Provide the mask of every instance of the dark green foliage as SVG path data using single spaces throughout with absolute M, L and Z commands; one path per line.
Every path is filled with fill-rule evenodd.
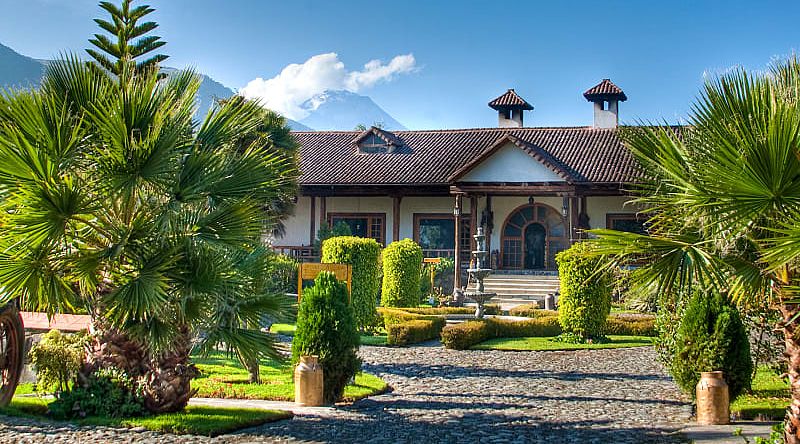
M 469 321 L 459 324 L 454 324 L 446 326 L 441 332 L 441 337 L 443 345 L 449 349 L 463 350 L 490 338 L 490 330 L 487 324 L 487 320 L 476 321 Z
M 55 401 L 49 404 L 50 415 L 57 419 L 70 419 L 94 416 L 117 418 L 141 416 L 146 413 L 143 396 L 135 381 L 119 370 L 109 367 L 97 371 L 91 374 L 88 380 L 69 391 L 58 393 Z
M 421 247 L 411 239 L 405 239 L 393 242 L 386 247 L 383 252 L 383 276 L 381 296 L 381 305 L 385 307 L 417 307 L 420 297 L 420 269 L 422 268 L 423 252 Z
M 524 337 L 546 337 L 560 335 L 562 331 L 557 318 L 553 316 L 542 316 L 542 317 L 520 321 L 515 321 L 492 319 L 485 319 L 481 321 L 472 321 L 446 326 L 441 333 L 442 341 L 446 348 L 455 349 L 465 349 L 491 338 Z
M 131 8 L 132 0 L 123 0 L 120 8 L 108 1 L 100 2 L 100 7 L 109 13 L 111 17 L 111 22 L 101 19 L 95 19 L 96 23 L 112 37 L 97 33 L 90 41 L 99 51 L 87 48 L 86 52 L 103 68 L 120 77 L 128 64 L 135 72 L 154 67 L 169 57 L 161 54 L 154 55 L 145 60 L 139 62 L 135 60 L 167 44 L 160 37 L 146 34 L 159 26 L 154 22 L 138 22 L 144 17 L 155 10 L 146 5 Z M 116 37 L 116 41 L 111 40 Z
M 417 343 L 437 338 L 444 327 L 446 322 L 444 318 L 439 317 L 434 319 L 421 319 L 413 320 L 387 325 L 387 343 L 390 345 L 405 345 Z
M 30 360 L 36 371 L 37 390 L 42 391 L 52 390 L 58 393 L 69 389 L 69 384 L 75 377 L 84 361 L 85 349 L 89 342 L 88 337 L 84 331 L 73 334 L 63 334 L 58 330 L 51 330 L 43 336 L 41 341 L 34 345 L 29 352 Z
M 359 340 L 352 307 L 348 302 L 348 295 L 345 283 L 337 281 L 331 272 L 323 272 L 316 278 L 314 286 L 304 290 L 298 311 L 297 327 L 292 345 L 293 363 L 299 362 L 300 355 L 317 355 L 324 372 L 324 399 L 327 404 L 338 401 L 342 396 L 346 385 L 360 369 L 361 362 L 357 356 Z
M 676 335 L 676 351 L 670 370 L 677 383 L 685 393 L 695 396 L 695 387 L 700 377 L 700 372 L 721 370 L 729 387 L 730 399 L 734 399 L 745 390 L 749 389 L 753 370 L 747 333 L 736 307 L 722 295 L 715 291 L 698 292 L 693 295 L 685 311 Z
M 381 284 L 381 270 L 380 263 L 381 247 L 374 239 L 370 239 L 350 236 L 341 236 L 328 239 L 323 242 L 321 262 L 326 263 L 337 263 L 350 264 L 352 268 L 352 304 L 356 319 L 356 324 L 359 330 L 364 331 L 373 328 L 378 320 L 376 309 L 378 292 Z
M 431 294 L 436 295 L 440 293 L 450 295 L 452 295 L 453 289 L 453 274 L 455 263 L 452 258 L 443 257 L 438 264 L 426 263 L 422 268 L 420 272 L 420 294 L 422 303 L 426 303 Z M 433 289 L 431 286 L 431 269 L 433 269 L 434 276 Z
M 269 276 L 273 277 L 269 287 L 270 290 L 277 293 L 296 293 L 297 289 L 297 281 L 298 261 L 286 255 L 275 254 L 269 262 Z
M 556 258 L 559 270 L 560 283 L 559 312 L 559 320 L 564 331 L 577 334 L 584 338 L 595 338 L 603 335 L 606 321 L 611 309 L 611 296 L 612 284 L 609 274 L 600 270 L 601 261 L 597 258 L 589 256 L 590 243 L 584 242 L 578 242 L 568 249 L 559 253 Z

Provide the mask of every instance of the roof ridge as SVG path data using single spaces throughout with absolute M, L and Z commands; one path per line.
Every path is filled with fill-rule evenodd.
M 396 130 L 390 131 L 395 134 L 402 133 L 447 133 L 481 131 L 493 130 L 503 132 L 525 131 L 536 130 L 547 130 L 551 131 L 560 130 L 590 130 L 594 131 L 615 130 L 614 128 L 597 128 L 590 126 L 543 126 L 539 127 L 506 128 L 496 127 L 484 127 L 464 128 L 442 129 L 403 130 Z M 315 130 L 310 131 L 290 131 L 294 134 L 360 134 L 364 131 L 356 130 Z

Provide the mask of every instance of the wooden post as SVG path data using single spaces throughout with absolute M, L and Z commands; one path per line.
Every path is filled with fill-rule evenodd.
M 326 197 L 321 195 L 320 200 L 320 206 L 319 223 L 319 227 L 322 228 L 327 222 L 326 198 Z
M 316 200 L 315 196 L 310 196 L 310 236 L 309 245 L 314 245 L 316 237 L 316 225 L 315 227 L 316 219 Z
M 461 231 L 460 233 L 461 212 L 462 208 L 461 207 L 462 195 L 456 193 L 454 205 L 454 220 L 455 224 L 454 235 L 455 239 L 454 258 L 454 289 L 461 289 L 461 264 L 460 257 L 461 253 L 460 240 Z
M 570 197 L 569 213 L 570 235 L 570 244 L 573 243 L 581 237 L 578 234 L 578 217 L 580 212 L 579 197 Z
M 493 225 L 493 220 L 487 220 L 487 226 L 485 227 L 486 241 L 486 249 L 490 254 L 489 259 L 489 263 L 491 263 L 491 241 Z M 487 194 L 486 199 L 486 203 L 485 207 L 488 217 L 492 217 L 492 205 L 491 207 L 492 200 L 492 196 Z M 498 259 L 498 269 L 500 264 Z
M 400 234 L 400 206 L 402 198 L 403 197 L 397 196 L 393 198 L 393 222 L 392 241 L 398 241 Z
M 476 242 L 474 237 L 477 233 L 478 216 L 477 212 L 478 206 L 478 197 L 474 195 L 470 197 L 470 245 L 471 251 L 475 251 L 477 247 L 475 243 Z M 488 258 L 487 261 L 488 264 Z

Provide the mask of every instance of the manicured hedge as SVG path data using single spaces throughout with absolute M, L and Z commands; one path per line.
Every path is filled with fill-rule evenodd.
M 351 298 L 358 329 L 362 331 L 374 327 L 377 319 L 376 306 L 378 292 L 381 284 L 380 273 L 381 275 L 380 261 L 381 247 L 375 240 L 350 236 L 331 237 L 323 241 L 321 263 L 343 263 L 352 265 L 352 291 Z
M 622 315 L 618 316 L 612 315 L 607 320 L 606 325 L 604 330 L 607 335 L 652 336 L 653 337 L 657 336 L 657 330 L 655 324 L 655 317 L 652 315 Z
M 548 337 L 557 336 L 563 332 L 556 311 L 538 310 L 537 317 L 521 321 L 517 321 L 498 319 L 485 319 L 481 321 L 469 321 L 458 324 L 447 325 L 441 332 L 442 342 L 446 348 L 455 349 L 465 349 L 491 338 L 526 337 Z M 654 318 L 647 316 L 610 316 L 608 325 L 612 325 L 615 330 L 606 333 L 617 335 L 655 336 Z
M 524 304 L 514 307 L 509 310 L 509 316 L 525 317 L 535 318 L 540 310 L 537 302 L 531 302 L 533 303 Z
M 600 261 L 596 258 L 588 256 L 591 246 L 586 242 L 578 242 L 568 249 L 557 254 L 556 261 L 558 265 L 560 282 L 559 313 L 559 319 L 564 331 L 576 334 L 584 338 L 595 338 L 603 335 L 606 321 L 611 309 L 611 298 L 612 286 L 610 274 L 600 270 Z
M 406 312 L 411 313 L 427 315 L 441 315 L 464 314 L 474 314 L 475 309 L 470 307 L 413 307 L 415 308 L 408 307 L 401 309 Z
M 393 242 L 386 247 L 383 252 L 383 276 L 381 296 L 381 305 L 385 307 L 414 307 L 418 305 L 420 298 L 420 270 L 422 266 L 423 254 L 422 248 L 411 239 L 405 239 Z
M 417 319 L 394 324 L 389 324 L 386 329 L 387 331 L 387 343 L 390 345 L 405 345 L 417 343 L 437 338 L 445 325 L 445 318 L 437 318 L 435 319 Z

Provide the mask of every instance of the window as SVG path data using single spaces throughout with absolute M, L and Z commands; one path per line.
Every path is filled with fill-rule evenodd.
M 414 239 L 422 248 L 425 252 L 425 257 L 452 256 L 455 249 L 455 220 L 453 215 L 444 213 L 446 214 L 414 214 Z M 471 241 L 470 234 L 470 214 L 463 214 L 461 218 L 460 245 L 461 250 L 469 256 Z
M 645 219 L 637 214 L 631 213 L 608 213 L 606 217 L 606 227 L 614 230 L 635 233 L 642 234 L 646 234 Z
M 358 144 L 359 150 L 362 153 L 369 154 L 382 153 L 386 153 L 389 149 L 389 144 L 382 138 L 375 134 L 371 134 L 365 138 Z
M 341 222 L 345 223 L 350 227 L 351 233 L 354 236 L 376 239 L 381 245 L 385 245 L 385 213 L 329 213 L 328 218 L 329 223 L 332 227 Z

